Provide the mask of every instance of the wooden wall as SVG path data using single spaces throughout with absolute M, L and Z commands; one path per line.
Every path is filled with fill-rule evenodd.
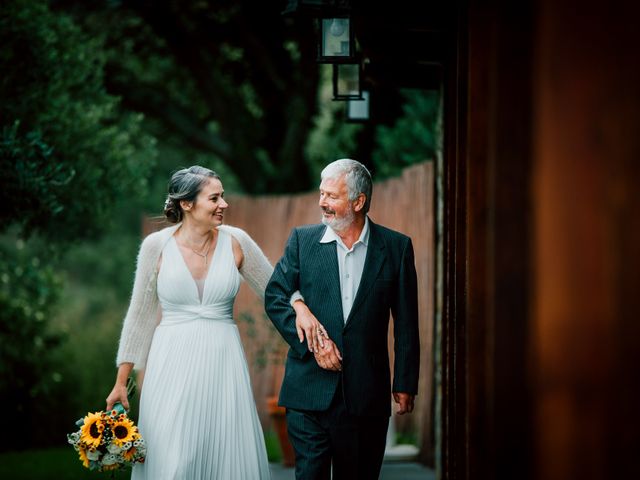
M 640 329 L 640 129 L 640 55 L 637 31 L 638 7 L 630 2 L 614 2 L 606 8 L 596 1 L 575 2 L 540 1 L 535 80 L 534 141 L 535 163 L 533 179 L 535 244 L 533 277 L 536 301 L 533 306 L 530 339 L 534 395 L 534 439 L 538 478 L 555 479 L 640 478 L 637 452 L 640 447 L 639 401 Z
M 507 2 L 459 1 L 457 45 L 448 65 L 448 87 L 445 99 L 445 268 L 443 433 L 439 477 L 449 479 L 498 479 L 583 480 L 640 478 L 640 423 L 638 367 L 640 363 L 640 134 L 640 51 L 637 38 L 638 6 L 633 2 L 614 2 L 606 6 L 593 0 L 542 0 Z

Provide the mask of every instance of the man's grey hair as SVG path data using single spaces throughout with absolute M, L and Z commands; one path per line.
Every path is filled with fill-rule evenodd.
M 352 159 L 340 159 L 331 163 L 324 168 L 321 173 L 321 179 L 335 179 L 344 176 L 348 191 L 348 197 L 350 201 L 355 201 L 360 193 L 364 194 L 366 198 L 363 210 L 364 214 L 368 212 L 370 207 L 372 192 L 372 181 L 370 171 L 361 163 Z

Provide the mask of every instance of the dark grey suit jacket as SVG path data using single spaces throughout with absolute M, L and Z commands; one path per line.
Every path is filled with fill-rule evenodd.
M 319 243 L 327 227 L 321 224 L 293 228 L 283 256 L 276 266 L 265 293 L 265 308 L 272 322 L 290 346 L 279 400 L 280 405 L 290 408 L 308 410 L 324 410 L 328 408 L 337 388 L 342 388 L 348 412 L 358 415 L 390 415 L 390 391 L 417 394 L 419 366 L 419 346 L 417 300 L 417 283 L 413 247 L 409 237 L 369 221 L 370 235 L 362 279 L 346 324 L 343 319 L 338 265 L 335 242 Z M 297 289 L 301 292 L 309 309 L 325 327 L 331 339 L 335 342 L 343 357 L 342 373 L 324 370 L 318 366 L 312 353 L 308 351 L 306 341 L 300 344 L 295 327 L 295 313 L 289 302 L 291 296 Z M 395 356 L 393 390 L 391 390 L 387 336 L 390 311 L 394 320 Z

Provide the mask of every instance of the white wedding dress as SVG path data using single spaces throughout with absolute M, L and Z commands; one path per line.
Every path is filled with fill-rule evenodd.
M 253 480 L 270 478 L 264 439 L 251 388 L 247 365 L 238 330 L 232 316 L 233 304 L 240 285 L 240 275 L 235 264 L 230 233 L 219 231 L 217 245 L 212 256 L 200 299 L 198 288 L 173 237 L 164 248 L 157 282 L 157 290 L 162 309 L 162 319 L 154 334 L 141 393 L 139 429 L 148 446 L 145 464 L 137 464 L 133 469 L 132 480 L 184 479 L 189 480 Z

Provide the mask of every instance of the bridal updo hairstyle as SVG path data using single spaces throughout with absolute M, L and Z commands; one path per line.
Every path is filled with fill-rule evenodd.
M 195 165 L 187 168 L 181 169 L 173 173 L 168 185 L 168 194 L 164 208 L 164 214 L 170 223 L 177 223 L 183 220 L 184 213 L 179 201 L 184 200 L 190 202 L 194 201 L 206 183 L 212 178 L 220 179 L 219 175 L 207 168 Z

